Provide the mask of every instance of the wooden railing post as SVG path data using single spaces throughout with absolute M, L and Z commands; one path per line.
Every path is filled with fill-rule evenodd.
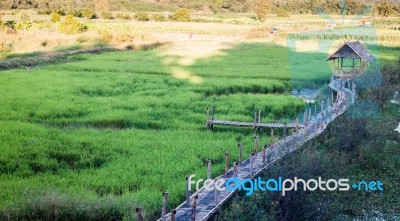
M 229 156 L 228 152 L 225 152 L 224 156 L 225 154 L 225 173 L 223 174 L 227 175 L 228 174 L 229 166 Z
M 186 203 L 189 204 L 190 204 L 190 193 L 191 195 L 190 191 L 189 186 L 190 188 L 189 177 L 190 176 L 186 176 Z
M 243 160 L 242 155 L 242 151 L 243 147 L 242 144 L 238 143 L 239 155 L 239 164 L 242 163 Z
M 299 128 L 299 119 L 300 118 L 296 117 L 296 134 L 298 132 Z
M 287 133 L 287 124 L 285 121 L 283 131 L 283 138 L 286 139 Z
M 211 160 L 207 160 L 206 163 L 207 161 L 207 178 L 210 179 L 211 179 L 211 172 L 212 174 L 211 167 Z
M 162 210 L 161 221 L 166 221 L 166 211 L 168 196 L 168 192 L 164 192 L 163 195 L 163 199 Z
M 171 213 L 171 217 L 170 215 L 171 219 L 169 220 L 174 221 L 175 221 L 176 211 L 177 210 L 172 210 Z
M 258 113 L 258 122 L 260 125 L 261 119 L 261 111 L 259 108 Z
M 234 171 L 234 175 L 235 177 L 238 176 L 238 170 L 237 172 L 238 167 L 237 169 L 237 164 L 235 161 L 233 165 L 235 165 L 233 167 Z
M 209 119 L 209 107 L 207 107 L 207 122 Z
M 142 213 L 142 208 L 141 207 L 137 207 L 136 209 L 137 215 L 137 219 L 138 221 L 142 221 L 143 220 Z
M 198 198 L 198 196 L 196 195 L 193 200 L 192 208 L 191 217 L 191 221 L 195 221 L 196 219 L 196 205 L 197 207 L 196 203 L 198 202 L 196 202 Z

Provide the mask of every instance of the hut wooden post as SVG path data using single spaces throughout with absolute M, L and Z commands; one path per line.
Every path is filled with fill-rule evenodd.
M 242 163 L 243 160 L 242 155 L 242 151 L 243 147 L 242 144 L 239 143 L 238 145 L 239 153 L 239 164 Z
M 162 210 L 161 221 L 166 221 L 166 211 L 168 196 L 168 192 L 164 192 L 163 195 L 163 199 Z
M 211 167 L 211 160 L 207 160 L 206 163 L 207 161 L 207 178 L 210 179 L 211 179 L 211 172 L 212 174 Z
M 229 166 L 229 156 L 228 152 L 225 152 L 224 156 L 225 154 L 225 173 L 223 174 L 227 175 L 228 174 Z
M 142 213 L 142 208 L 141 207 L 137 207 L 136 209 L 137 215 L 137 219 L 138 221 L 142 221 L 143 220 Z

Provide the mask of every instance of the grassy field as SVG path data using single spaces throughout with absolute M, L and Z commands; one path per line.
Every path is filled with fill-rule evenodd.
M 237 142 L 243 142 L 246 156 L 253 148 L 253 132 L 249 129 L 218 129 L 213 133 L 205 129 L 206 107 L 217 105 L 217 118 L 252 121 L 253 108 L 261 109 L 263 122 L 293 119 L 304 105 L 302 101 L 287 94 L 290 87 L 290 74 L 286 64 L 289 51 L 283 47 L 261 44 L 243 44 L 223 51 L 225 55 L 207 59 L 202 59 L 191 65 L 183 66 L 174 62 L 165 64 L 170 57 L 163 54 L 167 46 L 151 51 L 110 52 L 98 55 L 77 55 L 74 62 L 35 67 L 31 72 L 24 69 L 4 71 L 0 74 L 0 92 L 2 105 L 0 109 L 0 145 L 1 149 L 0 166 L 1 205 L 4 216 L 9 212 L 15 215 L 28 216 L 32 219 L 42 213 L 62 217 L 80 214 L 84 217 L 119 215 L 132 218 L 134 206 L 142 206 L 148 218 L 160 209 L 162 191 L 170 192 L 170 206 L 176 206 L 184 197 L 185 175 L 195 174 L 199 177 L 205 177 L 205 160 L 211 159 L 214 165 L 213 175 L 221 174 L 223 167 L 223 154 L 226 150 L 232 155 L 231 162 L 237 160 L 236 151 Z M 201 79 L 201 83 L 178 77 L 171 73 L 178 67 Z M 262 143 L 270 142 L 265 132 L 260 137 Z M 61 214 L 54 214 L 54 208 L 59 205 Z

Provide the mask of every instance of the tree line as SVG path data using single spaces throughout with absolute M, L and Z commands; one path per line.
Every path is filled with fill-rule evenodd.
M 374 13 L 387 16 L 392 14 L 396 14 L 400 12 L 400 2 L 396 0 L 348 0 L 344 1 L 334 0 L 154 0 L 150 1 L 146 0 L 61 0 L 57 1 L 49 0 L 2 0 L 0 3 L 0 10 L 21 9 L 32 9 L 46 11 L 62 10 L 66 11 L 92 9 L 100 12 L 116 10 L 121 11 L 175 11 L 181 8 L 186 8 L 191 10 L 202 11 L 209 13 L 228 12 L 240 13 L 241 12 L 255 12 L 261 8 L 266 12 L 271 13 L 276 13 L 283 10 L 292 14 L 313 14 L 321 12 L 332 14 L 346 13 L 347 14 L 359 14 L 363 9 L 367 8 Z

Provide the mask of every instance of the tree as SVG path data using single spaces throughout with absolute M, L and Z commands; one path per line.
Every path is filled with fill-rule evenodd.
M 265 20 L 267 16 L 270 11 L 270 4 L 269 0 L 258 0 L 255 6 L 255 10 L 257 17 L 260 21 L 265 21 Z
M 394 10 L 392 4 L 391 5 L 390 1 L 386 0 L 381 0 L 381 1 L 377 3 L 377 5 L 378 15 L 387 17 L 391 14 L 392 14 Z

